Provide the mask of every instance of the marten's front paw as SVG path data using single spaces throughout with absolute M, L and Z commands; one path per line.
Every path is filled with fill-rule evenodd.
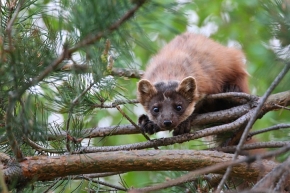
M 189 133 L 191 129 L 190 121 L 189 120 L 185 120 L 176 127 L 173 132 L 173 136 L 175 136 L 180 135 L 185 133 Z
M 144 132 L 149 134 L 150 135 L 155 133 L 159 131 L 160 129 L 155 123 L 150 120 L 149 119 L 147 115 L 144 114 L 140 116 L 138 120 L 138 124 L 141 128 L 143 131 Z

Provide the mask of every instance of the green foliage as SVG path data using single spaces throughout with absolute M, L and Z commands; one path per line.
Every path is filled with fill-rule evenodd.
M 283 67 L 283 63 L 277 60 L 277 52 L 279 57 L 286 57 L 281 50 L 270 47 L 274 36 L 279 40 L 282 46 L 288 46 L 290 41 L 289 32 L 289 5 L 283 1 L 271 1 L 267 2 L 258 0 L 244 1 L 222 0 L 198 0 L 186 3 L 178 3 L 173 0 L 162 1 L 158 0 L 149 1 L 129 20 L 112 32 L 111 26 L 118 21 L 135 5 L 136 1 L 124 0 L 59 0 L 26 0 L 13 23 L 11 32 L 6 30 L 17 9 L 7 2 L 1 7 L 0 52 L 0 149 L 13 156 L 7 138 L 7 118 L 6 113 L 12 100 L 14 102 L 12 119 L 9 123 L 12 127 L 15 136 L 26 156 L 40 153 L 25 143 L 25 138 L 37 141 L 42 147 L 53 150 L 66 151 L 67 145 L 73 150 L 82 146 L 81 142 L 67 144 L 62 138 L 54 141 L 48 141 L 49 135 L 66 132 L 77 140 L 82 138 L 84 129 L 92 128 L 102 125 L 117 125 L 130 123 L 116 110 L 97 108 L 96 106 L 109 103 L 117 99 L 136 99 L 136 79 L 109 76 L 110 71 L 107 67 L 109 62 L 109 56 L 114 59 L 113 66 L 118 68 L 143 69 L 148 61 L 164 44 L 172 39 L 175 35 L 183 32 L 190 28 L 194 29 L 198 32 L 212 33 L 212 38 L 224 44 L 240 46 L 246 55 L 248 71 L 251 75 L 250 82 L 252 94 L 262 95 Z M 122 175 L 122 179 L 130 186 L 138 187 L 150 182 L 160 182 L 161 177 L 149 172 L 132 172 Z M 141 134 L 130 136 L 114 136 L 92 139 L 91 144 L 95 146 L 128 144 L 145 140 Z M 64 60 L 40 81 L 35 81 L 40 75 L 51 67 L 64 50 L 68 50 L 87 38 L 102 34 L 102 38 L 90 44 L 82 46 Z M 60 192 L 72 191 L 79 192 L 86 192 L 86 187 L 93 187 L 89 183 L 81 181 L 72 185 L 70 179 L 56 183 L 53 190 Z M 255 128 L 261 128 L 281 122 L 289 122 L 286 111 L 271 113 L 256 123 Z M 288 140 L 285 130 L 263 135 L 262 140 Z M 121 108 L 134 122 L 141 113 L 134 109 L 137 105 L 125 105 Z M 207 145 L 200 141 L 194 141 L 181 146 L 179 144 L 169 148 L 177 148 L 204 149 Z M 72 68 L 69 72 L 62 70 L 68 64 L 83 66 L 89 66 L 90 71 L 82 71 Z M 274 92 L 289 90 L 290 73 Z M 35 192 L 44 190 L 49 184 L 35 183 Z M 215 26 L 213 31 L 208 30 L 204 31 L 210 24 Z M 108 53 L 104 53 L 108 47 L 107 40 L 111 41 Z M 195 13 L 198 19 L 190 22 Z M 188 189 L 195 191 L 194 187 L 188 184 Z M 91 189 L 99 190 L 100 186 L 96 186 Z M 174 176 L 179 173 L 169 173 Z M 85 146 L 90 142 L 84 142 Z

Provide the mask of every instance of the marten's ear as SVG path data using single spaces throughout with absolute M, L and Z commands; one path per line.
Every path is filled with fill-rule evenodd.
M 176 90 L 179 93 L 183 96 L 190 102 L 192 102 L 197 96 L 197 87 L 195 78 L 194 78 L 190 76 L 185 78 L 184 78 L 178 86 Z
M 139 81 L 137 86 L 138 90 L 138 98 L 139 102 L 143 105 L 151 99 L 153 95 L 155 95 L 157 92 L 156 88 L 150 83 L 151 82 L 145 79 L 143 79 Z

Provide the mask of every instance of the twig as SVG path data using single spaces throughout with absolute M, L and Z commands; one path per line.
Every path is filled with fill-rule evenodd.
M 66 148 L 68 152 L 71 152 L 70 141 L 70 131 L 69 133 L 70 129 L 69 131 L 70 123 L 70 122 L 72 115 L 70 111 L 68 117 L 68 118 L 66 122 Z
M 273 142 L 259 142 L 246 144 L 242 146 L 242 150 L 248 150 L 264 148 L 273 148 L 282 147 L 288 145 L 290 145 L 290 142 L 286 141 L 275 141 Z M 230 153 L 231 152 L 235 152 L 237 146 L 225 146 L 227 147 L 222 147 L 210 148 L 210 150 L 212 150 L 226 152 Z
M 259 103 L 255 110 L 246 127 L 242 135 L 233 158 L 235 160 L 240 152 L 242 148 L 243 144 L 247 137 L 248 133 L 250 129 L 254 123 L 258 115 L 267 99 L 271 93 L 278 84 L 281 81 L 288 71 L 290 67 L 290 63 L 286 63 L 284 68 L 283 69 L 275 79 L 265 93 L 261 99 L 260 97 Z M 221 190 L 232 169 L 231 165 L 230 167 L 228 167 L 222 179 L 215 192 L 217 193 L 221 192 Z
M 16 157 L 18 161 L 23 161 L 24 159 L 23 153 L 22 153 L 15 137 L 12 130 L 13 130 L 12 125 L 13 111 L 16 101 L 17 94 L 14 92 L 10 92 L 9 95 L 9 100 L 6 113 L 6 118 L 5 122 L 6 128 L 7 137 L 13 152 Z M 7 25 L 6 32 L 8 36 L 9 42 L 9 48 L 11 52 L 12 50 L 12 37 L 11 35 L 12 31 L 12 27 L 21 9 L 23 1 L 22 1 L 18 3 L 16 10 L 13 16 L 10 20 Z
M 13 110 L 16 102 L 15 100 L 15 96 L 13 96 L 13 93 L 10 93 L 8 103 L 6 114 L 6 121 L 5 119 L 6 131 L 7 137 L 10 144 L 12 150 L 18 161 L 22 161 L 25 159 L 23 154 L 14 135 L 12 126 L 13 122 Z
M 282 109 L 290 110 L 290 108 L 280 105 L 276 104 L 273 105 Z
M 141 132 L 144 137 L 148 140 L 150 140 L 150 138 L 143 132 L 145 131 L 141 131 L 143 130 L 136 124 L 135 123 L 135 122 L 131 120 L 132 119 L 125 114 L 127 113 L 124 113 L 122 109 L 118 106 L 116 106 L 116 107 L 121 114 L 133 125 L 136 127 L 134 128 L 138 128 Z M 154 149 L 158 149 L 158 147 L 156 146 L 154 146 Z
M 86 94 L 92 87 L 95 83 L 89 83 L 91 84 L 87 87 L 89 88 L 87 88 L 78 96 L 71 102 L 71 105 L 70 110 L 77 104 L 79 103 L 80 98 Z
M 123 191 L 127 191 L 129 189 L 122 187 L 118 186 L 107 183 L 99 180 L 95 180 L 84 176 L 82 176 L 82 178 L 88 180 L 88 181 L 92 181 L 92 182 L 106 186 L 113 188 L 117 190 Z
M 279 124 L 272 126 L 268 128 L 263 129 L 256 131 L 250 132 L 248 136 L 249 137 L 251 137 L 255 135 L 263 133 L 274 130 L 278 130 L 284 128 L 290 128 L 290 124 Z
M 134 69 L 117 68 L 113 67 L 112 69 L 108 70 L 108 72 L 110 75 L 122 77 L 135 78 L 139 79 L 143 76 L 144 72 L 145 71 Z M 66 72 L 68 72 L 72 70 L 77 72 L 80 73 L 86 73 L 91 72 L 92 69 L 90 65 L 81 64 L 77 64 L 75 63 L 73 64 L 67 64 L 63 66 L 60 70 Z M 109 59 L 109 63 L 111 59 Z
M 62 154 L 67 151 L 62 150 L 48 149 L 41 146 L 37 144 L 28 138 L 24 138 L 24 141 L 30 146 L 37 151 L 41 152 L 42 151 L 50 153 L 58 154 Z
M 237 92 L 228 92 L 226 93 L 213 94 L 206 96 L 206 98 L 211 99 L 220 99 L 225 98 L 238 97 L 246 99 L 249 101 L 254 99 L 255 98 L 259 98 L 257 97 L 256 96 L 245 93 Z
M 111 75 L 115 76 L 124 77 L 132 78 L 136 78 L 140 79 L 143 76 L 144 72 L 140 70 L 132 69 L 126 69 L 116 68 L 112 68 L 111 73 Z
M 276 185 L 274 189 L 274 191 L 281 192 L 283 192 L 285 189 L 285 187 L 289 182 L 290 173 L 289 170 L 285 170 L 281 177 L 280 176 L 279 180 Z
M 66 140 L 66 147 L 69 153 L 71 150 L 70 145 L 69 141 L 70 143 L 70 134 L 69 132 L 70 122 L 72 115 L 72 111 L 76 104 L 77 105 L 79 102 L 80 98 L 86 94 L 91 88 L 94 84 L 95 83 L 90 83 L 90 85 L 80 94 L 72 101 L 70 106 L 69 109 L 69 113 L 68 118 L 66 124 L 66 133 L 67 131 Z
M 89 174 L 88 174 L 81 175 L 88 178 L 96 178 L 105 177 L 109 176 L 122 174 L 124 172 L 105 172 L 103 173 Z
M 24 0 L 20 0 L 15 11 L 13 16 L 9 21 L 6 28 L 6 32 L 8 36 L 9 42 L 9 48 L 11 52 L 13 50 L 12 46 L 13 48 L 12 43 L 12 38 L 13 40 L 11 33 L 12 35 L 12 27 L 19 13 L 24 2 Z
M 98 178 L 111 176 L 116 175 L 118 175 L 126 172 L 104 172 L 102 173 L 95 173 L 89 174 L 75 175 L 65 176 L 67 177 L 62 177 L 62 180 L 77 179 L 83 179 L 83 177 L 90 178 Z
M 59 178 L 55 179 L 55 180 L 50 186 L 46 188 L 47 189 L 42 192 L 44 193 L 50 192 L 50 189 L 58 183 L 62 178 Z
M 135 128 L 139 128 L 141 130 L 139 126 L 136 124 L 134 123 L 136 122 L 132 121 L 132 119 L 126 115 L 126 113 L 118 106 L 116 106 L 117 110 L 132 124 Z M 144 137 L 148 140 L 149 140 L 151 139 L 147 137 L 149 136 Z
M 103 104 L 105 103 L 97 104 L 93 105 L 94 108 L 115 108 L 119 105 L 130 104 L 134 104 L 138 103 L 138 100 L 137 99 L 134 99 L 130 100 L 117 100 L 113 101 L 109 104 Z

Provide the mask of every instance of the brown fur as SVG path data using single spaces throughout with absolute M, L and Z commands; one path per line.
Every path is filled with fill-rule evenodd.
M 247 73 L 245 67 L 244 61 L 244 56 L 242 52 L 236 49 L 223 46 L 203 36 L 187 32 L 174 38 L 171 42 L 164 47 L 159 52 L 150 62 L 142 78 L 138 84 L 138 98 L 140 102 L 144 107 L 151 120 L 161 128 L 165 127 L 169 129 L 176 128 L 179 124 L 187 119 L 191 115 L 195 108 L 196 103 L 206 95 L 230 91 L 244 92 L 248 93 Z M 182 112 L 176 110 L 179 103 L 182 107 Z M 158 107 L 159 113 L 155 113 L 152 109 Z M 170 121 L 173 123 L 164 125 L 166 121 Z

